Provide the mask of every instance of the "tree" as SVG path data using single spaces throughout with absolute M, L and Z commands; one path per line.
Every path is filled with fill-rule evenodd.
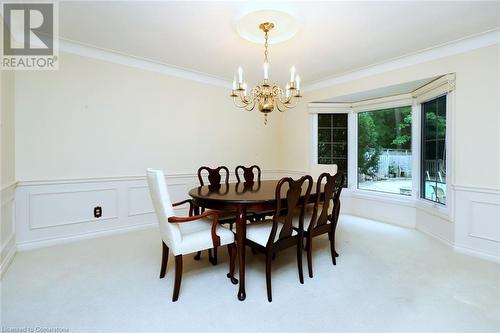
M 378 170 L 378 161 L 381 151 L 381 147 L 378 142 L 379 133 L 378 132 L 371 112 L 365 112 L 363 113 L 359 113 L 358 118 L 358 164 L 359 172 L 366 175 L 374 176 Z

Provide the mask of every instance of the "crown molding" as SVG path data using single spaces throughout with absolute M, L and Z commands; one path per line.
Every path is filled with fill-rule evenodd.
M 354 71 L 323 80 L 314 82 L 303 87 L 303 91 L 306 92 L 317 90 L 341 83 L 347 82 L 382 73 L 446 57 L 489 46 L 500 43 L 500 29 L 495 29 L 486 32 L 461 39 L 423 50 L 387 61 L 358 69 Z
M 59 50 L 68 53 L 109 62 L 141 69 L 179 78 L 230 89 L 231 87 L 231 82 L 204 73 L 154 61 L 153 60 L 120 53 L 112 50 L 100 48 L 65 39 L 59 38 Z

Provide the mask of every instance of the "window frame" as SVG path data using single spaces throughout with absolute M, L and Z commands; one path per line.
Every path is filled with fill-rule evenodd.
M 421 132 L 420 145 L 421 149 L 419 158 L 420 162 L 420 185 L 419 183 L 420 192 L 419 199 L 423 199 L 432 203 L 436 203 L 442 206 L 447 206 L 448 197 L 446 195 L 446 201 L 443 203 L 441 203 L 436 200 L 429 199 L 425 197 L 425 187 L 426 185 L 425 176 L 423 173 L 425 166 L 426 157 L 424 156 L 426 151 L 425 147 L 426 143 L 426 137 L 428 129 L 424 127 L 425 118 L 424 117 L 424 111 L 423 104 L 435 101 L 440 98 L 444 96 L 446 99 L 445 108 L 447 109 L 446 103 L 448 98 L 447 94 L 443 94 L 427 101 L 421 103 L 420 128 Z M 446 179 L 445 184 L 447 189 L 448 180 L 447 173 L 447 167 L 448 153 L 446 145 L 447 140 L 446 131 L 445 127 L 445 136 L 444 140 L 445 146 L 444 148 L 445 152 L 445 157 Z M 437 145 L 438 139 L 432 139 L 436 141 L 436 154 L 438 150 Z M 448 115 L 445 109 L 445 117 Z M 436 185 L 437 185 L 437 180 L 435 181 Z M 436 127 L 436 131 L 438 130 Z

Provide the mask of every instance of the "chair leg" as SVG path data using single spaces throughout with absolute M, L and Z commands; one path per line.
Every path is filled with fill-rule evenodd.
M 238 280 L 234 278 L 235 264 L 235 260 L 237 252 L 237 249 L 235 243 L 232 243 L 227 245 L 229 255 L 230 259 L 229 268 L 229 272 L 227 275 L 228 279 L 229 277 L 230 279 L 233 284 L 237 284 Z
M 301 237 L 298 238 L 297 249 L 297 264 L 298 266 L 299 280 L 302 285 L 304 282 L 303 274 L 302 259 L 302 248 L 303 238 Z
M 169 254 L 169 249 L 166 244 L 162 241 L 162 258 L 160 274 L 160 279 L 165 277 Z
M 198 251 L 196 255 L 194 256 L 194 260 L 199 261 L 201 258 L 201 251 Z
M 308 238 L 307 241 L 307 257 L 308 269 L 309 277 L 312 278 L 313 278 L 312 258 L 312 239 Z
M 173 295 L 172 300 L 174 302 L 178 300 L 179 292 L 181 283 L 182 275 L 182 265 L 183 267 L 182 259 L 182 255 L 179 255 L 175 256 L 175 279 Z
M 271 281 L 271 270 L 272 254 L 269 252 L 267 252 L 266 255 L 266 281 L 267 293 L 268 301 L 271 302 L 272 302 L 272 298 Z
M 211 265 L 217 265 L 217 248 L 213 248 L 213 257 L 212 254 L 212 249 L 210 249 L 208 250 L 209 256 L 209 262 L 213 264 Z
M 336 265 L 336 259 L 335 242 L 335 238 L 333 234 L 332 234 L 328 236 L 330 236 L 330 248 L 331 252 L 332 260 L 333 265 Z

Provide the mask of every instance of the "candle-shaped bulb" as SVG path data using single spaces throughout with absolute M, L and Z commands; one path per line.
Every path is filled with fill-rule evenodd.
M 269 64 L 266 60 L 266 62 L 264 62 L 264 78 L 266 81 L 269 77 Z
M 234 77 L 232 85 L 232 90 L 236 90 L 237 88 L 236 77 Z
M 290 82 L 294 82 L 295 80 L 295 73 L 296 71 L 295 66 L 292 66 L 290 70 Z
M 301 80 L 299 75 L 297 75 L 296 78 L 296 89 L 299 90 L 300 90 L 300 82 Z
M 290 93 L 290 85 L 288 84 L 287 83 L 286 88 L 285 94 L 287 98 L 289 97 Z
M 238 69 L 238 81 L 241 85 L 243 82 L 243 71 L 241 66 L 239 66 Z

